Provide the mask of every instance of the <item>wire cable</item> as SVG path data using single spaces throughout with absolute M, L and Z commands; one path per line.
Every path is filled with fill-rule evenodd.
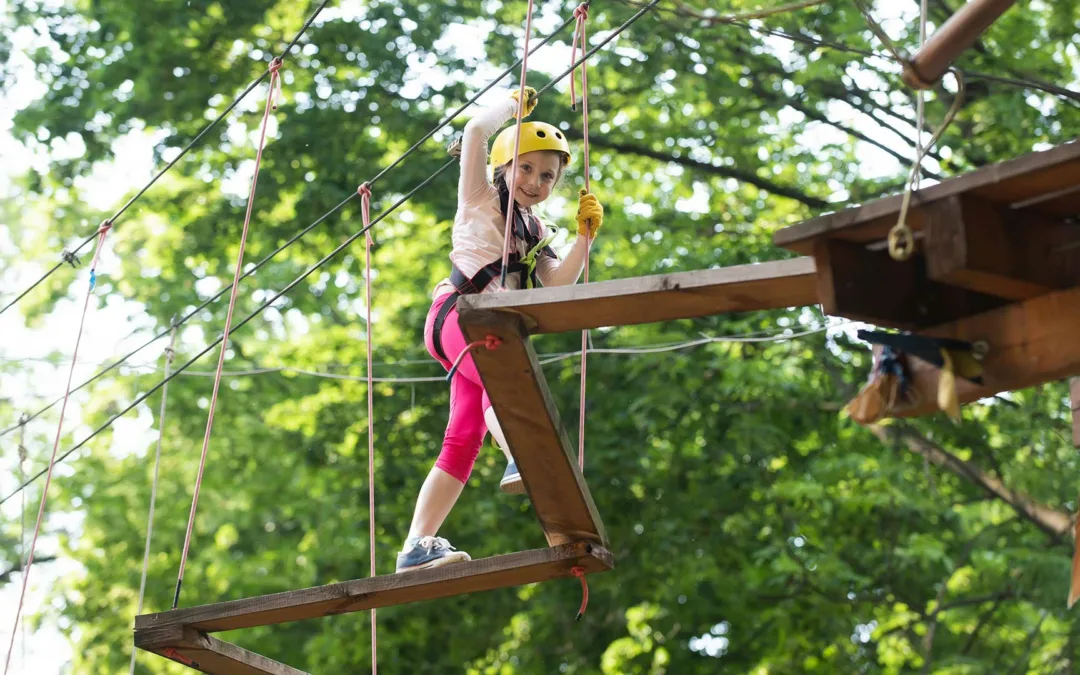
M 449 123 L 514 70 L 522 60 L 518 60 L 493 79 L 483 88 L 453 112 L 441 120 L 433 129 L 367 182 L 370 187 L 419 148 L 422 143 L 430 138 Z M 253 275 L 279 254 L 294 244 L 348 204 L 357 196 L 357 192 L 352 192 L 335 206 L 259 261 L 239 278 L 243 280 Z M 168 335 L 173 326 L 161 331 L 141 345 L 73 389 L 73 394 L 109 372 L 154 343 Z M 231 290 L 232 283 L 218 291 L 215 295 L 201 303 L 178 320 L 172 325 L 181 326 L 203 309 L 219 299 Z M 573 22 L 572 18 L 564 22 L 541 41 L 532 51 L 533 53 L 550 42 L 556 35 Z M 28 417 L 29 422 L 56 405 L 61 399 L 57 399 Z M 19 424 L 0 431 L 0 438 L 17 429 Z M 554 84 L 555 79 L 546 89 Z
M 107 220 L 114 225 L 118 219 L 205 136 L 236 108 L 246 96 L 265 80 L 270 71 L 264 71 L 243 90 L 230 104 L 225 110 L 206 126 L 162 169 L 144 186 Z M 64 251 L 61 262 L 56 264 L 0 310 L 1 314 L 16 304 L 24 297 L 58 270 L 67 261 L 74 266 L 78 253 L 98 236 L 96 232 L 82 241 L 73 251 Z M 314 12 L 278 58 L 282 59 L 296 44 L 323 8 L 328 4 L 329 0 L 324 0 Z
M 371 224 L 352 235 L 239 322 L 233 327 L 234 331 L 244 326 L 257 316 L 352 244 L 358 238 L 365 235 L 372 228 L 456 163 L 456 159 L 452 158 L 433 173 L 372 220 Z M 68 457 L 110 426 L 118 419 L 144 401 L 167 382 L 174 378 L 222 342 L 222 336 L 218 338 L 160 382 L 138 397 L 121 411 L 115 414 L 73 447 L 64 452 L 56 462 L 64 461 Z M 621 33 L 647 12 L 658 4 L 659 0 L 652 0 L 647 6 L 636 13 L 616 29 L 604 40 L 582 55 L 581 59 L 543 88 L 548 89 Z M 45 473 L 41 472 L 25 482 L 9 495 L 0 500 L 0 505 Z M 320 217 L 320 221 L 328 217 L 330 212 Z M 358 194 L 354 192 L 349 199 Z

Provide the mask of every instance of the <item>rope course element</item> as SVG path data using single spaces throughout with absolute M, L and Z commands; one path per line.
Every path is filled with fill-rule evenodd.
M 151 546 L 160 466 L 161 450 L 165 428 L 167 397 L 167 383 L 162 389 L 161 402 L 158 422 L 159 434 L 156 442 L 155 457 L 148 515 L 147 520 L 147 530 L 136 615 L 142 613 Z M 171 331 L 170 345 L 165 349 L 165 373 L 168 377 L 175 355 L 176 326 L 174 325 Z M 131 657 L 129 675 L 134 675 L 137 649 L 133 649 Z
M 186 561 L 189 550 L 200 490 L 204 472 L 220 385 L 221 375 L 228 346 L 228 342 L 243 264 L 243 260 L 256 193 L 257 183 L 271 109 L 275 106 L 275 89 L 279 82 L 279 72 L 283 62 L 280 58 L 276 58 L 269 64 L 270 81 L 269 90 L 265 106 L 247 206 L 238 250 L 228 308 L 225 321 L 215 379 L 211 395 L 199 466 L 193 493 L 192 501 L 172 607 L 176 608 L 178 604 Z
M 367 374 L 368 432 L 368 475 L 369 497 L 369 535 L 370 575 L 373 579 L 376 575 L 375 533 L 374 456 L 373 370 L 372 337 L 371 249 L 374 243 L 370 231 L 370 207 L 371 191 L 369 183 L 363 183 L 358 188 L 358 192 L 361 196 L 362 225 L 366 231 L 365 261 L 366 309 Z M 372 675 L 377 675 L 376 608 L 372 607 L 370 611 L 371 623 Z
M 325 265 L 362 236 L 455 164 L 456 160 L 452 158 L 373 219 L 371 223 L 349 237 L 240 321 L 232 328 L 234 332 L 245 325 Z M 103 423 L 83 439 L 63 453 L 56 461 L 63 461 L 109 427 L 118 419 L 139 405 L 166 383 L 184 372 L 203 356 L 211 351 L 222 341 L 222 337 L 218 337 L 161 381 L 157 383 Z M 553 79 L 539 91 L 537 95 L 554 86 L 583 62 L 605 46 L 658 4 L 659 0 L 652 1 L 638 11 L 582 56 L 576 63 Z M 358 194 L 354 191 L 348 198 L 315 221 L 306 231 L 325 220 Z M 0 505 L 43 475 L 43 471 L 29 479 L 0 501 Z
M 904 59 L 898 60 L 894 55 L 855 47 L 839 42 L 747 23 L 747 19 L 761 18 L 755 13 L 748 15 L 739 14 L 726 17 L 709 17 L 690 10 L 679 4 L 678 8 L 658 7 L 655 13 L 668 14 L 701 20 L 708 23 L 738 26 L 748 31 L 785 39 L 794 42 L 870 58 L 878 58 L 897 62 L 903 65 Z M 1058 96 L 1073 104 L 1080 104 L 1080 92 L 1076 91 L 1027 75 L 1023 77 L 1011 77 L 965 69 L 954 68 L 954 72 L 959 72 L 967 80 L 983 80 L 1023 88 L 1029 88 Z M 646 4 L 640 0 L 615 0 L 630 7 L 642 7 Z M 779 8 L 770 14 L 779 14 Z
M 588 345 L 590 330 L 582 329 L 579 416 L 579 454 L 578 459 L 579 469 L 584 470 L 586 406 L 586 377 Z M 583 150 L 583 159 L 584 193 L 591 192 L 588 114 L 587 64 L 582 61 L 581 68 Z M 586 49 L 587 41 L 586 22 L 588 18 L 588 10 L 589 2 L 585 2 L 575 8 L 574 13 L 577 23 L 571 54 L 571 61 L 573 64 L 579 37 L 582 51 Z M 589 283 L 591 232 L 587 227 L 585 235 L 587 244 L 584 265 L 583 283 Z M 574 79 L 571 75 L 571 97 L 572 109 L 576 105 L 574 94 Z
M 784 342 L 824 332 L 851 322 L 845 319 L 831 324 L 788 335 L 759 332 L 727 336 L 705 336 L 699 339 L 682 342 L 619 348 L 589 348 L 589 354 L 637 356 L 671 352 L 716 343 L 763 343 Z M 223 371 L 222 377 L 246 377 L 282 373 L 292 373 L 321 378 L 351 381 L 367 381 L 367 375 L 357 376 L 306 370 L 287 366 L 280 366 L 238 371 Z M 147 398 L 167 381 L 178 375 L 207 377 L 216 375 L 215 371 L 193 371 L 185 369 L 202 355 L 210 351 L 213 344 L 176 371 L 168 374 L 163 382 L 112 419 L 62 456 L 58 462 L 82 446 L 111 423 Z M 445 377 L 374 377 L 373 382 L 402 383 L 409 384 L 444 381 Z M 579 356 L 578 351 L 540 355 L 539 365 L 548 365 Z M 24 482 L 0 501 L 1 505 L 22 491 L 43 474 L 39 474 Z M 434 360 L 422 362 L 435 364 Z
M 511 227 L 516 209 L 515 205 L 521 130 L 523 114 L 527 104 L 526 97 L 527 57 L 532 24 L 534 1 L 528 0 L 524 38 L 523 57 L 521 61 L 521 67 L 515 127 L 513 158 L 513 165 L 509 188 L 509 200 L 505 219 L 504 242 L 500 275 L 500 285 L 505 288 L 507 275 L 508 261 L 511 237 Z
M 941 125 L 924 148 L 922 138 L 925 121 L 924 90 L 918 89 L 916 97 L 917 104 L 916 139 L 916 155 L 906 181 L 897 223 L 891 228 L 888 237 L 888 250 L 891 258 L 898 261 L 907 261 L 915 251 L 914 233 L 906 221 L 912 195 L 919 187 L 922 162 L 932 147 L 936 144 L 959 110 L 965 98 L 965 84 L 963 76 L 956 68 L 949 68 L 957 82 L 957 93 Z M 896 61 L 907 64 L 909 60 L 891 40 L 881 26 L 873 17 L 863 0 L 853 0 L 855 4 L 871 29 Z M 922 0 L 920 15 L 920 41 L 925 41 L 926 36 L 927 2 Z
M 14 645 L 34 557 L 35 550 L 43 519 L 48 496 L 48 492 L 57 455 L 68 401 L 70 397 L 72 381 L 85 324 L 85 320 L 96 279 L 96 270 L 107 235 L 113 225 L 107 219 L 98 228 L 94 255 L 90 268 L 88 285 L 81 314 L 67 380 L 64 398 L 61 409 L 52 452 L 46 474 L 46 479 L 40 502 L 39 510 L 30 546 L 23 569 L 21 590 L 17 607 L 8 650 L 5 660 L 4 674 L 7 675 L 14 649 Z
M 441 121 L 419 140 L 373 178 L 366 182 L 370 187 L 419 148 L 422 143 L 432 137 L 515 69 L 523 61 L 519 58 L 515 63 L 503 71 L 472 97 Z M 259 261 L 241 276 L 241 280 L 253 275 L 279 254 L 294 244 L 330 217 L 342 209 L 356 197 L 358 193 L 353 192 L 324 214 Z M 168 335 L 171 330 L 167 328 L 76 387 L 73 392 L 78 391 L 95 381 L 154 343 Z M 175 326 L 181 326 L 207 306 L 215 302 L 231 290 L 232 283 L 221 289 L 213 296 L 198 305 L 175 322 Z M 562 30 L 573 22 L 572 18 L 562 24 L 535 46 L 530 53 L 534 53 L 553 39 Z M 28 421 L 32 420 L 52 408 L 61 399 L 57 399 L 31 415 Z M 617 29 L 616 35 L 636 19 L 637 15 Z M 0 438 L 19 427 L 13 426 L 0 432 Z M 554 85 L 563 76 L 560 76 L 543 88 L 541 92 Z M 256 83 L 266 77 L 266 72 Z M 606 40 L 600 46 L 605 44 L 610 40 Z
M 28 458 L 28 453 L 25 443 L 25 427 L 27 415 L 23 413 L 20 417 L 20 432 L 17 451 L 18 455 L 18 469 L 20 482 L 25 481 L 26 475 L 25 465 Z M 25 570 L 25 562 L 27 554 L 26 539 L 26 492 L 24 491 L 21 498 L 20 507 L 20 546 L 19 550 L 20 564 Z M 22 626 L 21 645 L 21 663 L 25 669 L 26 661 L 27 629 L 25 621 Z
M 210 131 L 236 108 L 247 95 L 263 82 L 269 73 L 265 71 L 254 80 L 225 108 L 223 112 L 207 125 L 169 162 L 156 175 L 109 218 L 108 222 L 114 223 L 166 173 L 176 164 Z M 78 253 L 95 238 L 96 233 L 86 238 L 72 251 L 63 251 L 60 261 L 47 271 L 0 310 L 0 315 L 13 306 L 66 263 L 76 266 L 78 262 Z M 297 43 L 330 0 L 323 0 L 282 52 L 277 60 L 281 61 Z

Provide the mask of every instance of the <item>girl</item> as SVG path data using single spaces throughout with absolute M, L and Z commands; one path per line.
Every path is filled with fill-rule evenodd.
M 451 275 L 436 285 L 425 325 L 425 343 L 429 353 L 449 371 L 467 344 L 458 325 L 456 299 L 460 294 L 497 292 L 535 286 L 538 281 L 546 286 L 574 284 L 582 273 L 589 243 L 602 225 L 603 209 L 594 195 L 581 191 L 577 216 L 579 235 L 563 262 L 548 245 L 557 232 L 534 216 L 533 207 L 548 199 L 572 158 L 564 133 L 548 123 L 522 122 L 517 167 L 513 163 L 515 127 L 511 125 L 496 138 L 489 159 L 486 144 L 493 133 L 517 114 L 518 90 L 502 102 L 482 111 L 466 124 L 461 143 L 458 206 L 452 232 Z M 488 431 L 505 454 L 508 464 L 499 488 L 508 493 L 523 493 L 522 483 L 470 354 L 465 355 L 451 380 L 449 418 L 441 451 L 419 494 L 410 531 L 397 560 L 397 572 L 428 568 L 471 559 L 467 553 L 455 550 L 446 539 L 435 536 L 460 495 Z M 505 288 L 500 284 L 507 208 L 514 208 Z M 523 115 L 528 116 L 536 105 L 536 91 L 526 86 L 527 99 Z M 515 195 L 510 199 L 511 170 L 516 172 Z M 494 172 L 492 182 L 487 181 L 488 161 Z

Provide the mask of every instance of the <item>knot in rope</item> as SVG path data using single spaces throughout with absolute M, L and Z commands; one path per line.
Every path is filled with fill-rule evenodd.
M 278 74 L 283 64 L 281 57 L 274 57 L 269 65 L 268 70 L 271 75 L 270 109 L 276 111 L 278 108 L 278 99 L 283 96 L 282 91 L 281 79 Z
M 111 219 L 105 219 L 101 224 L 97 232 L 98 235 L 103 235 L 107 233 L 112 227 L 113 223 Z
M 578 5 L 573 11 L 576 22 L 572 43 L 571 58 L 571 65 L 573 68 L 577 58 L 577 50 L 579 41 L 583 55 L 587 51 L 586 40 L 585 22 L 588 18 L 588 10 L 589 2 L 587 1 Z M 574 74 L 571 72 L 570 83 L 570 88 L 571 106 L 572 110 L 576 111 L 576 95 Z M 586 94 L 585 87 L 584 63 L 582 64 L 582 81 L 583 98 Z
M 494 350 L 499 348 L 503 343 L 501 339 L 497 336 L 489 334 L 482 340 L 473 341 L 466 346 L 457 357 L 449 370 L 445 379 L 449 382 L 458 369 L 462 361 L 471 350 L 477 347 L 482 346 L 489 350 Z
M 585 576 L 586 572 L 584 566 L 575 566 L 570 569 L 572 573 L 581 580 L 583 592 L 583 598 L 582 603 L 576 616 L 575 620 L 580 620 L 586 610 L 589 596 L 587 582 Z
M 366 236 L 366 242 L 369 248 L 374 243 L 370 231 L 370 213 L 371 191 L 370 183 L 366 182 L 359 185 L 356 192 L 361 196 L 361 211 L 362 221 Z

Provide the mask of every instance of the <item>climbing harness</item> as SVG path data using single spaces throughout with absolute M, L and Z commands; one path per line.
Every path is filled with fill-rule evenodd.
M 514 227 L 512 234 L 516 239 L 525 240 L 528 250 L 524 257 L 517 250 L 510 254 L 506 272 L 519 275 L 519 288 L 534 288 L 538 282 L 535 272 L 536 259 L 542 254 L 556 259 L 556 255 L 549 245 L 557 232 L 541 239 L 541 225 L 539 219 L 530 214 L 527 222 L 519 207 L 513 203 Z M 437 354 L 446 361 L 450 361 L 442 345 L 441 334 L 446 318 L 456 305 L 457 298 L 463 295 L 480 293 L 493 281 L 501 275 L 504 268 L 502 261 L 497 260 L 482 268 L 470 279 L 455 266 L 451 268 L 450 281 L 455 290 L 445 299 L 436 316 L 433 327 L 433 343 Z M 509 191 L 506 187 L 505 178 L 499 177 L 498 184 L 501 211 L 505 213 L 510 206 Z M 448 380 L 453 376 L 454 368 L 447 375 Z

